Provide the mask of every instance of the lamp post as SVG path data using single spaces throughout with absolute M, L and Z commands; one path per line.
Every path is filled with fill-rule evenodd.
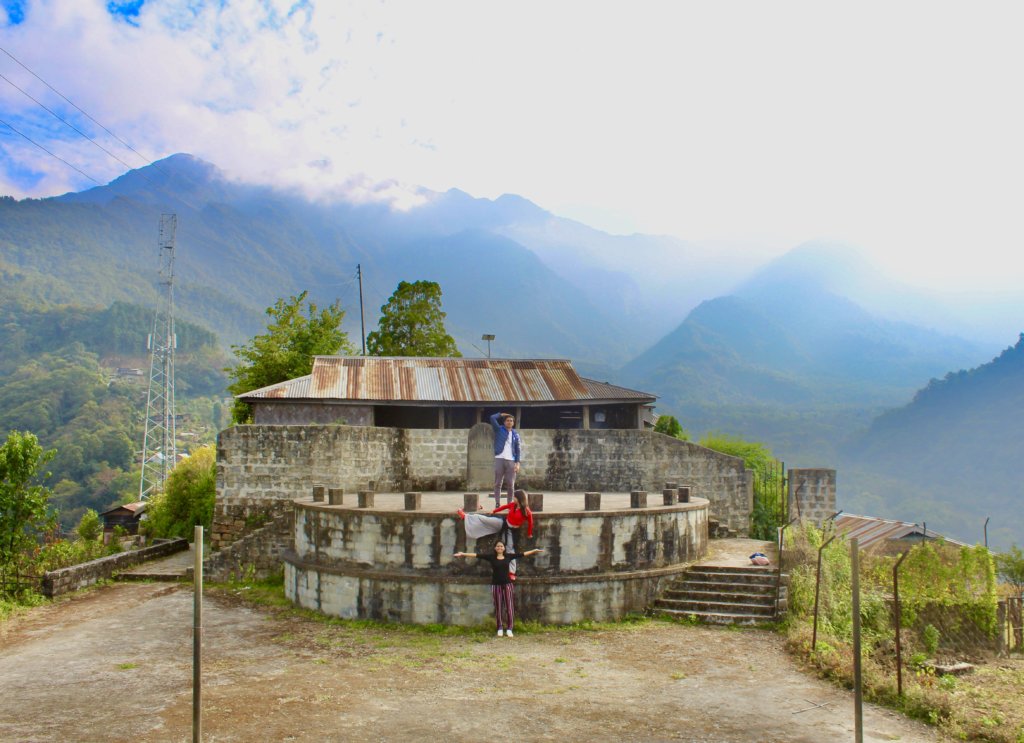
M 482 334 L 481 339 L 487 342 L 487 358 L 490 359 L 491 357 L 491 349 L 490 344 L 495 338 L 495 334 Z

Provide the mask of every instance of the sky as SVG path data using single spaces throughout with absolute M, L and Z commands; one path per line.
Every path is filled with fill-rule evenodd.
M 1022 94 L 1024 2 L 862 1 L 854 3 L 721 0 L 575 0 L 347 2 L 343 0 L 130 0 L 0 0 L 0 193 L 24 199 L 82 190 L 174 153 L 187 152 L 211 162 L 238 180 L 301 188 L 313 198 L 385 198 L 399 208 L 416 208 L 418 186 L 437 191 L 457 188 L 484 199 L 514 192 L 557 214 L 618 234 L 637 232 L 674 235 L 686 240 L 749 245 L 752 253 L 781 252 L 813 238 L 857 244 L 889 275 L 920 286 L 992 290 L 1024 287 L 1024 98 Z

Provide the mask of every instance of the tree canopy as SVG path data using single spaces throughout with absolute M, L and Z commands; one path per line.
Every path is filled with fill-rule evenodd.
M 383 307 L 377 330 L 370 333 L 367 338 L 367 349 L 370 354 L 376 356 L 409 356 L 462 357 L 454 340 L 448 333 L 444 324 L 446 313 L 441 310 L 441 286 L 435 282 L 422 280 L 410 283 L 403 280 Z
M 265 311 L 270 320 L 266 333 L 256 335 L 244 346 L 231 346 L 240 363 L 225 369 L 234 380 L 228 387 L 229 392 L 237 395 L 311 373 L 314 355 L 346 354 L 354 352 L 347 335 L 341 328 L 345 313 L 336 302 L 321 310 L 314 302 L 305 303 L 308 292 L 304 291 L 300 295 L 279 300 Z M 250 405 L 236 400 L 232 413 L 234 421 L 241 423 L 252 422 Z
M 659 415 L 653 431 L 660 433 L 685 441 L 689 441 L 689 434 L 681 425 L 677 418 L 671 415 Z
M 0 449 L 0 588 L 12 577 L 16 585 L 20 572 L 20 561 L 36 541 L 37 535 L 54 521 L 48 512 L 47 504 L 50 493 L 49 489 L 35 482 L 45 476 L 41 469 L 53 455 L 53 451 L 45 451 L 34 434 L 26 432 L 12 431 Z
M 192 539 L 195 525 L 201 525 L 208 530 L 211 526 L 215 502 L 216 484 L 216 452 L 214 446 L 208 445 L 195 450 L 190 456 L 177 464 L 168 477 L 164 491 L 150 499 L 147 506 L 148 530 L 155 537 L 181 537 Z

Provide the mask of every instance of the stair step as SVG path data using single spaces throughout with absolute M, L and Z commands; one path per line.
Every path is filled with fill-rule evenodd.
M 659 599 L 654 604 L 659 608 L 670 609 L 685 613 L 689 613 L 695 611 L 723 613 L 741 615 L 754 615 L 769 618 L 774 615 L 774 603 L 768 604 L 747 604 L 729 601 L 699 601 L 664 599 Z
M 669 590 L 686 590 L 706 592 L 731 593 L 774 594 L 776 587 L 775 583 L 735 583 L 720 581 L 697 581 L 681 578 L 673 581 L 669 586 Z
M 723 592 L 716 591 L 682 590 L 671 587 L 663 593 L 665 598 L 676 600 L 718 600 L 722 599 L 734 601 L 738 603 L 773 603 L 775 599 L 774 593 Z
M 764 623 L 772 618 L 750 615 L 700 611 L 680 611 L 669 609 L 658 609 L 663 614 L 678 618 L 695 618 L 707 623 L 730 625 L 747 625 L 751 626 Z

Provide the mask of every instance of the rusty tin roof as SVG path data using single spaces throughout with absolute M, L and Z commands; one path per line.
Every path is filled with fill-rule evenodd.
M 482 403 L 515 402 L 585 402 L 599 399 L 655 401 L 654 395 L 581 378 L 568 360 L 468 359 L 458 358 L 317 356 L 310 375 L 239 395 L 243 399 L 342 400 L 352 401 Z
M 918 524 L 851 514 L 841 513 L 835 520 L 836 531 L 848 538 L 857 538 L 859 546 L 864 548 L 883 540 L 897 540 L 909 537 L 926 538 L 942 538 L 949 543 L 959 545 L 964 544 L 929 530 L 926 535 L 922 526 Z

